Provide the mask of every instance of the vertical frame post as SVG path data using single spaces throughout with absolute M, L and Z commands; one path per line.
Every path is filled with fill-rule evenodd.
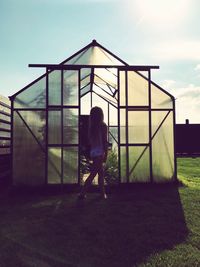
M 129 142 L 128 131 L 128 125 L 129 127 L 128 122 L 128 72 L 126 69 L 125 74 L 125 109 L 126 123 L 125 121 L 126 125 L 126 171 L 127 181 L 129 184 L 129 145 L 128 147 Z
M 121 155 L 120 151 L 121 153 L 120 144 L 120 71 L 118 67 L 117 72 L 117 80 L 118 96 L 118 104 L 117 102 L 118 106 L 118 169 L 119 183 L 121 183 Z
M 46 68 L 46 109 L 45 107 L 46 114 L 46 118 L 45 135 L 46 140 L 45 145 L 45 155 L 46 153 L 45 158 L 45 185 L 49 184 L 48 183 L 48 116 L 49 96 L 49 92 L 48 87 L 49 89 L 48 82 L 48 68 Z
M 63 103 L 64 105 L 63 96 L 63 87 L 64 79 L 63 68 L 61 71 L 61 89 L 60 87 L 61 93 L 61 107 L 62 105 L 61 110 L 61 186 L 63 186 L 63 179 L 64 181 L 63 176 L 64 175 L 63 168 L 64 170 L 63 165 L 63 148 L 64 150 L 63 144 L 64 128 L 64 119 L 63 112 L 64 114 L 63 108 L 64 110 Z
M 80 95 L 81 85 L 81 69 L 79 69 L 78 72 L 78 184 L 80 187 L 81 183 L 81 177 L 80 173 L 81 169 L 80 171 L 81 163 L 80 165 L 81 158 L 80 151 L 81 153 L 80 144 L 80 121 L 81 111 L 80 113 L 81 105 Z
M 152 155 L 152 122 L 151 105 L 151 70 L 148 70 L 148 88 L 149 100 L 148 98 L 149 102 L 149 158 L 150 174 L 150 182 L 153 183 L 153 176 Z
M 11 183 L 13 186 L 13 173 L 14 175 L 13 169 L 14 169 L 13 165 L 14 161 L 13 156 L 13 152 L 14 148 L 13 147 L 14 131 L 13 132 L 14 127 L 13 122 L 14 124 L 14 110 L 13 112 L 14 106 L 13 99 L 11 99 L 11 142 L 10 146 L 11 154 Z
M 176 131 L 175 127 L 176 123 L 176 114 L 175 103 L 175 99 L 173 99 L 173 130 L 174 146 L 174 179 L 173 177 L 174 181 L 177 181 L 177 165 L 176 150 Z

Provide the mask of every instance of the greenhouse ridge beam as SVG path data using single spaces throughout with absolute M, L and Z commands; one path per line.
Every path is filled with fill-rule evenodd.
M 82 68 L 116 68 L 120 70 L 125 70 L 142 71 L 147 71 L 151 69 L 159 69 L 159 66 L 147 65 L 132 65 L 127 66 L 115 65 L 69 65 L 51 64 L 30 64 L 27 66 L 31 67 L 42 68 L 46 68 L 50 70 L 54 69 L 63 70 L 78 70 Z

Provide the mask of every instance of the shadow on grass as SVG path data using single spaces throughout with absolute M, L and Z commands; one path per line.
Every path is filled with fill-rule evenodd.
M 6 264 L 1 266 L 39 266 L 44 267 L 48 266 L 71 267 L 75 266 L 86 267 L 105 267 L 109 266 L 118 267 L 132 267 L 144 262 L 154 253 L 158 253 L 164 250 L 171 249 L 175 246 L 185 241 L 188 232 L 185 221 L 177 186 L 171 185 L 162 185 L 158 186 L 136 186 L 129 190 L 124 189 L 120 191 L 115 190 L 110 193 L 108 200 L 101 200 L 96 193 L 90 193 L 85 201 L 77 201 L 75 194 L 40 196 L 13 196 L 9 201 L 5 203 L 4 208 L 0 210 L 3 216 L 0 224 L 1 230 L 0 261 Z

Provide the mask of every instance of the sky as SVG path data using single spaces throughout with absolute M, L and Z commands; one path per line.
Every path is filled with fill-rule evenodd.
M 29 63 L 47 63 L 58 64 L 89 43 L 94 39 L 125 61 L 132 65 L 159 65 L 161 69 L 152 71 L 152 80 L 176 97 L 176 121 L 183 124 L 187 118 L 192 123 L 200 123 L 200 10 L 200 0 L 194 0 L 0 0 L 0 94 L 6 96 L 12 95 L 44 73 L 43 69 L 28 68 Z

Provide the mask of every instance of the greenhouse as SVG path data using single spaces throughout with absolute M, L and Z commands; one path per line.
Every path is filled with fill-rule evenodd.
M 33 186 L 53 184 L 73 184 L 80 185 L 85 178 L 89 164 L 85 158 L 84 153 L 88 124 L 88 119 L 91 107 L 98 106 L 104 110 L 104 119 L 108 126 L 109 148 L 109 154 L 106 166 L 106 181 L 111 183 L 162 182 L 176 180 L 176 162 L 174 145 L 175 101 L 174 97 L 151 80 L 151 70 L 159 68 L 155 66 L 133 66 L 129 65 L 94 40 L 89 44 L 60 64 L 33 64 L 28 66 L 44 68 L 46 73 L 10 97 L 12 117 L 12 138 L 11 142 L 12 160 L 12 181 L 14 185 L 29 185 Z

